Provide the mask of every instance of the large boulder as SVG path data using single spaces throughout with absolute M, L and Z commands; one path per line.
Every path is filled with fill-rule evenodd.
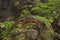
M 41 21 L 36 19 L 37 18 L 24 18 L 20 20 L 14 24 L 9 32 L 5 38 L 2 39 L 5 40 L 54 40 L 54 31 L 50 25 L 50 27 L 46 27 L 44 22 Z

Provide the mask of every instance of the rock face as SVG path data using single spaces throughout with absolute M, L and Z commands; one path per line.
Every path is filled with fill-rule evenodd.
M 11 16 L 9 9 L 10 11 L 10 2 L 6 0 L 0 0 L 0 16 L 4 16 L 5 17 L 9 16 L 9 13 Z M 7 14 L 7 15 L 6 16 L 6 14 Z
M 0 0 L 0 21 L 6 21 L 9 17 L 9 20 L 13 20 L 15 16 L 15 19 L 17 17 L 19 13 L 18 14 L 17 9 L 15 12 L 15 10 L 12 4 L 11 5 L 11 0 Z

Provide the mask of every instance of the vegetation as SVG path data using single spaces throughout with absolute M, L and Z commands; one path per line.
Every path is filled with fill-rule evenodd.
M 20 21 L 18 21 L 22 19 L 24 20 L 23 18 L 31 17 L 31 18 L 36 18 L 37 21 L 37 19 L 43 22 L 43 23 L 45 23 L 45 26 L 43 26 L 44 27 L 44 29 L 41 28 L 41 27 L 39 29 L 42 29 L 43 31 L 41 31 L 41 36 L 42 36 L 43 40 L 59 40 L 60 38 L 55 39 L 55 37 L 59 36 L 57 34 L 59 33 L 55 32 L 54 28 L 53 28 L 53 24 L 57 19 L 60 19 L 59 17 L 60 17 L 60 11 L 59 11 L 60 10 L 60 0 L 49 0 L 47 2 L 43 3 L 43 2 L 35 2 L 35 3 L 26 4 L 24 6 L 22 6 L 23 3 L 21 3 L 21 5 L 19 4 L 19 0 L 18 3 L 13 3 L 14 6 L 15 6 L 15 7 L 19 11 L 19 14 L 20 15 L 19 18 L 18 18 L 19 20 L 17 20 L 18 22 L 15 21 L 11 21 L 9 20 L 9 21 L 5 21 L 0 23 L 0 35 L 1 35 L 0 40 L 13 40 L 14 39 L 14 40 L 25 40 L 24 38 L 25 37 L 23 31 L 25 31 L 27 29 L 28 30 L 28 28 L 30 29 L 36 27 L 34 25 L 37 25 L 33 23 L 26 23 L 26 27 L 22 28 L 19 29 L 20 26 L 22 27 L 24 25 L 24 22 L 22 22 L 20 23 Z M 16 32 L 16 30 L 19 30 L 22 31 L 21 34 L 18 34 L 19 36 L 16 35 L 15 33 L 18 33 L 20 31 Z M 32 40 L 27 38 L 26 40 Z M 10 36 L 13 35 L 13 37 L 12 38 Z M 40 38 L 38 38 L 36 40 L 39 40 Z M 14 39 L 15 37 L 14 36 L 16 36 L 16 39 Z M 13 26 L 13 25 L 16 25 L 16 26 Z M 15 27 L 15 28 L 12 28 L 12 27 Z M 39 24 L 38 26 L 40 26 Z M 18 27 L 17 29 L 16 27 Z M 39 33 L 38 35 L 40 35 Z M 22 37 L 21 39 L 20 37 Z M 25 28 L 28 27 L 28 28 Z M 24 36 L 24 37 L 21 36 Z M 24 7 L 22 8 L 22 7 Z M 15 23 L 17 23 L 15 24 Z M 57 24 L 58 25 L 58 23 Z M 58 28 L 58 26 L 57 27 Z M 22 35 L 20 36 L 20 35 Z M 14 38 L 12 39 L 12 38 Z M 14 0 L 13 0 L 14 1 Z M 16 1 L 17 1 L 17 0 Z M 23 9 L 23 10 L 22 9 Z M 21 10 L 22 10 L 22 11 Z M 60 22 L 59 22 L 60 23 Z M 19 25 L 19 26 L 18 26 Z M 4 26 L 4 27 L 3 27 Z M 60 31 L 60 30 L 59 30 Z M 57 35 L 57 36 L 56 35 Z M 40 37 L 40 36 L 39 36 Z M 42 39 L 41 40 L 42 40 Z

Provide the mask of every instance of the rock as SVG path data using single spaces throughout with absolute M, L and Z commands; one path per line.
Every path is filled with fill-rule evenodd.
M 27 32 L 27 36 L 31 38 L 32 39 L 36 39 L 38 34 L 38 31 L 33 29 L 29 29 Z

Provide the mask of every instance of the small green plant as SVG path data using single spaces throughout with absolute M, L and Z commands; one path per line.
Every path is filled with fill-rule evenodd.
M 30 11 L 26 10 L 23 10 L 20 15 L 20 18 L 22 18 L 26 17 L 31 16 Z
M 45 17 L 51 21 L 53 22 L 53 21 L 59 17 L 60 13 L 59 11 L 58 11 L 60 7 L 59 8 L 59 3 L 60 1 L 58 0 L 59 1 L 53 0 L 55 1 L 51 0 L 51 3 L 50 1 L 46 3 L 38 2 L 36 2 L 35 7 L 34 6 L 31 10 L 35 15 L 39 15 L 40 16 Z
M 8 35 L 9 31 L 14 23 L 14 21 L 7 21 L 3 23 L 5 25 L 4 30 L 2 28 L 1 33 L 1 38 L 3 39 Z M 3 30 L 3 31 L 2 32 L 2 30 Z

